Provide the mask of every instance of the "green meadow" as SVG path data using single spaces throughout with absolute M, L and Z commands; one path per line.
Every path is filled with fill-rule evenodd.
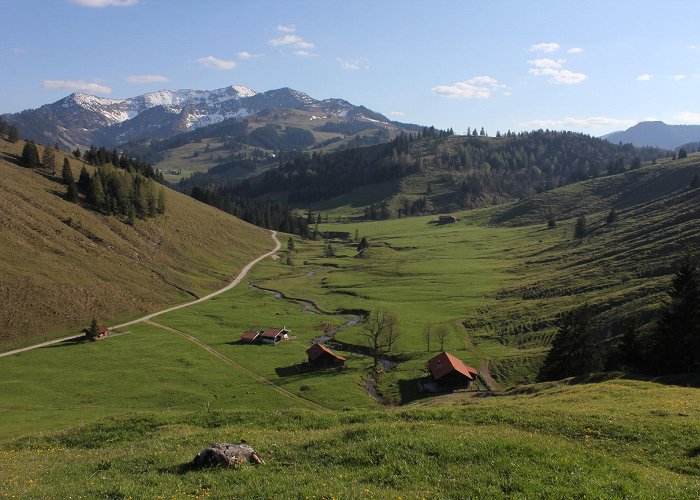
M 536 205 L 519 204 L 457 214 L 458 223 L 439 225 L 435 216 L 376 221 L 320 224 L 319 231 L 347 231 L 352 240 L 295 241 L 296 250 L 287 265 L 286 234 L 278 258 L 261 261 L 239 286 L 208 301 L 156 317 L 98 343 L 66 343 L 0 359 L 0 495 L 23 497 L 152 497 L 252 496 L 257 497 L 466 497 L 697 498 L 700 494 L 700 398 L 690 379 L 645 381 L 613 376 L 531 385 L 556 328 L 557 315 L 585 302 L 598 306 L 598 316 L 614 324 L 633 311 L 653 312 L 668 285 L 674 257 L 699 242 L 696 196 L 668 181 L 659 195 L 640 200 L 619 190 L 606 196 L 598 180 L 544 193 Z M 386 408 L 365 390 L 372 373 L 372 359 L 348 352 L 346 370 L 299 371 L 310 341 L 330 326 L 341 326 L 359 312 L 390 310 L 398 316 L 402 332 L 393 353 L 398 365 L 377 378 Z M 434 338 L 429 350 L 421 332 L 428 321 L 449 331 L 444 348 L 480 370 L 490 369 L 499 386 L 492 397 L 473 392 L 431 397 L 418 391 L 417 380 L 427 374 L 426 361 L 441 348 Z M 267 463 L 260 468 L 194 471 L 185 465 L 210 442 L 242 440 L 256 447 Z M 556 229 L 547 229 L 545 216 L 567 205 L 575 190 L 598 194 L 587 215 L 591 232 L 581 241 L 573 241 L 574 214 L 559 212 Z M 242 331 L 272 327 L 290 328 L 292 339 L 273 346 L 239 343 Z M 361 323 L 338 332 L 337 340 L 351 344 L 363 344 Z M 661 183 L 652 166 L 635 173 L 638 182 Z M 371 243 L 362 255 L 357 255 L 355 231 Z M 604 223 L 611 204 L 620 208 L 616 224 Z M 281 291 L 286 299 L 248 285 Z M 661 245 L 667 252 L 651 255 L 653 245 Z M 323 256 L 329 242 L 336 256 Z M 696 169 L 698 164 L 683 164 L 678 169 Z M 315 302 L 313 308 L 295 299 Z

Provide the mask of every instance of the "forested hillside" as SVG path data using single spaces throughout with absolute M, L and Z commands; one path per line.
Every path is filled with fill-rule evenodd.
M 152 197 L 146 192 L 150 179 L 110 165 L 96 167 L 70 155 L 54 151 L 55 169 L 40 162 L 32 168 L 25 165 L 22 153 L 28 143 L 21 141 L 13 143 L 0 138 L 0 252 L 3 256 L 0 265 L 0 343 L 7 347 L 68 332 L 73 334 L 86 325 L 93 316 L 106 323 L 192 298 L 223 285 L 250 259 L 272 246 L 269 233 L 164 187 Z M 80 185 L 81 169 L 87 188 L 72 199 L 65 180 L 67 173 Z M 40 160 L 48 148 L 34 146 Z M 143 194 L 143 205 L 129 193 Z M 137 191 L 123 191 L 132 184 Z M 68 172 L 60 170 L 67 160 Z M 127 206 L 139 212 L 131 213 Z
M 602 140 L 578 133 L 541 131 L 520 134 L 508 133 L 494 137 L 483 135 L 454 136 L 451 132 L 425 128 L 420 134 L 402 134 L 389 143 L 326 154 L 301 155 L 261 174 L 243 181 L 227 180 L 224 172 L 218 169 L 209 174 L 200 174 L 180 183 L 179 189 L 191 193 L 195 190 L 197 197 L 225 210 L 243 204 L 246 200 L 273 197 L 277 202 L 297 207 L 313 207 L 320 202 L 325 211 L 352 200 L 354 193 L 372 186 L 384 186 L 361 210 L 355 210 L 355 216 L 373 219 L 473 208 L 520 199 L 580 181 L 640 168 L 642 162 L 670 156 L 670 152 L 652 148 L 636 148 L 630 145 L 614 145 Z

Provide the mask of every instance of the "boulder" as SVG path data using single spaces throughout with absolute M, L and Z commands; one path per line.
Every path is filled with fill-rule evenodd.
M 192 465 L 198 468 L 204 467 L 221 466 L 231 468 L 237 468 L 240 464 L 249 463 L 256 465 L 264 464 L 264 462 L 252 447 L 244 443 L 237 444 L 219 443 L 215 443 L 198 453 L 193 460 Z

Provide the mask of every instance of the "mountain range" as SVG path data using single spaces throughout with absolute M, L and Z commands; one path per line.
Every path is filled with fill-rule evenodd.
M 614 143 L 622 142 L 623 144 L 630 143 L 636 146 L 652 146 L 667 149 L 677 149 L 688 143 L 700 141 L 700 125 L 670 125 L 660 121 L 643 121 L 624 131 L 618 131 L 602 136 L 602 138 Z
M 260 93 L 245 87 L 234 85 L 214 90 L 162 90 L 124 99 L 109 99 L 81 93 L 74 93 L 58 101 L 37 108 L 2 116 L 10 123 L 17 125 L 22 132 L 23 137 L 43 144 L 58 142 L 62 148 L 86 147 L 93 145 L 112 147 L 131 141 L 166 138 L 232 118 L 243 118 L 265 111 L 286 109 L 301 110 L 311 113 L 311 119 L 344 121 L 361 120 L 389 126 L 393 122 L 381 114 L 336 98 L 317 100 L 300 91 L 285 87 Z

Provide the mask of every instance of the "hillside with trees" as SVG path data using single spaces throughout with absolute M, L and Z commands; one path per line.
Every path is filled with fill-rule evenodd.
M 537 131 L 516 134 L 509 132 L 489 138 L 484 130 L 467 136 L 455 136 L 450 130 L 442 131 L 425 127 L 421 133 L 402 133 L 389 143 L 331 153 L 316 152 L 280 162 L 279 166 L 242 181 L 228 179 L 219 171 L 195 175 L 179 184 L 178 189 L 189 193 L 197 186 L 208 190 L 213 198 L 257 199 L 271 197 L 295 207 L 332 207 L 334 198 L 345 197 L 351 199 L 355 190 L 385 184 L 390 187 L 372 202 L 354 213 L 359 218 L 387 218 L 481 207 L 526 198 L 569 184 L 637 169 L 645 162 L 671 156 L 671 152 L 653 148 L 636 148 L 630 145 L 616 145 L 582 134 L 567 132 Z
M 0 344 L 5 347 L 16 346 L 35 340 L 79 331 L 95 316 L 105 322 L 132 316 L 198 296 L 222 286 L 251 258 L 272 246 L 269 233 L 160 185 L 134 168 L 122 168 L 108 163 L 95 167 L 82 159 L 50 148 L 18 140 L 14 143 L 0 137 L 0 252 L 3 256 L 0 266 Z

